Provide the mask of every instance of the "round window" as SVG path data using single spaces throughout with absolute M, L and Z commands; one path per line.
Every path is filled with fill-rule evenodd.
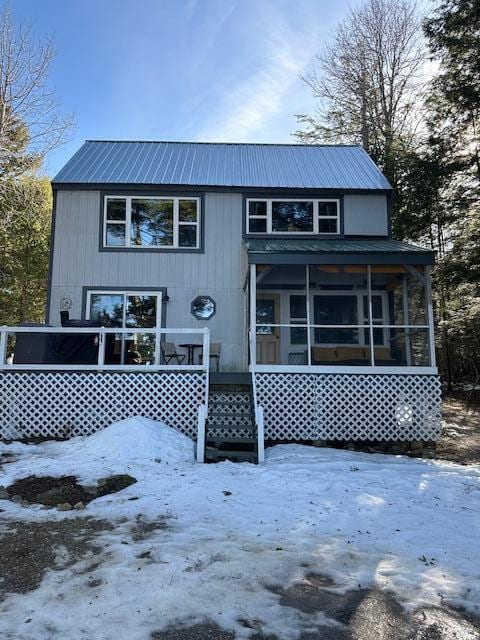
M 191 302 L 191 312 L 193 316 L 199 320 L 207 320 L 211 318 L 216 312 L 216 304 L 214 300 L 209 296 L 198 296 Z

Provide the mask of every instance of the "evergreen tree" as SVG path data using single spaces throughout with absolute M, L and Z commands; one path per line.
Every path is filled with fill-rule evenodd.
M 24 321 L 39 322 L 44 321 L 48 266 L 51 214 L 51 191 L 48 179 L 42 179 L 34 177 L 23 177 L 9 180 L 0 196 L 0 210 L 2 214 L 2 224 L 0 228 L 0 246 L 2 246 L 2 258 L 0 266 L 0 323 L 14 325 Z
M 468 376 L 476 385 L 479 381 L 480 337 L 480 211 L 478 204 L 480 193 L 480 8 L 477 0 L 444 0 L 430 19 L 425 22 L 425 31 L 431 51 L 439 63 L 439 71 L 432 83 L 428 102 L 429 112 L 428 128 L 435 133 L 435 139 L 446 141 L 437 162 L 447 168 L 446 183 L 438 192 L 440 206 L 443 210 L 440 240 L 437 244 L 439 257 L 435 273 L 435 286 L 439 324 L 440 362 L 450 388 L 456 379 Z M 439 153 L 433 144 L 431 151 Z
M 473 172 L 476 182 L 480 181 L 480 6 L 478 0 L 443 0 L 434 16 L 425 22 L 425 31 L 431 51 L 440 63 L 440 70 L 434 81 L 430 107 L 435 116 L 435 125 L 448 132 L 448 136 L 455 141 L 457 154 Z

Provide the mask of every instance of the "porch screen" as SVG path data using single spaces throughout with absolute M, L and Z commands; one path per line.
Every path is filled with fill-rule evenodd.
M 432 320 L 428 305 L 429 293 L 429 274 L 426 268 L 407 265 L 256 265 L 256 347 L 258 364 L 279 365 L 359 366 L 366 367 L 432 367 L 433 358 Z
M 322 295 L 314 295 L 314 321 L 315 325 L 358 325 L 357 304 L 357 296 L 339 295 L 334 296 Z M 340 343 L 351 344 L 358 343 L 358 329 L 326 328 L 325 329 L 315 328 L 315 343 L 330 343 L 335 344 Z

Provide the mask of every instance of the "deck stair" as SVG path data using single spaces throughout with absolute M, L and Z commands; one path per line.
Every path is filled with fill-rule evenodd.
M 236 379 L 233 377 L 222 380 L 217 377 L 215 381 L 210 383 L 208 417 L 206 423 L 206 437 L 205 458 L 207 462 L 215 462 L 224 460 L 258 462 L 257 439 L 251 380 L 244 377 Z

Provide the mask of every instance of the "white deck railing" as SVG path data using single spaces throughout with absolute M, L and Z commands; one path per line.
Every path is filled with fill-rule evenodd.
M 263 408 L 258 403 L 256 376 L 256 359 L 255 346 L 251 329 L 248 334 L 249 340 L 250 362 L 250 366 L 252 381 L 252 392 L 254 408 L 255 421 L 257 433 L 257 443 L 258 463 L 263 463 L 265 459 L 264 433 Z
M 79 327 L 9 326 L 0 326 L 0 370 L 55 371 L 160 371 L 205 371 L 208 378 L 210 356 L 210 332 L 208 328 L 108 328 L 104 327 L 90 328 Z M 9 363 L 7 359 L 12 356 L 7 353 L 8 343 L 8 337 L 22 333 L 39 334 L 72 335 L 87 334 L 98 337 L 98 358 L 95 364 L 27 363 L 15 363 L 15 349 L 13 349 L 13 362 Z M 152 361 L 135 364 L 105 364 L 105 336 L 118 334 L 131 336 L 136 335 L 148 335 L 155 336 Z M 202 349 L 202 364 L 189 364 L 186 360 L 179 364 L 162 362 L 162 337 L 169 335 L 170 340 L 173 336 L 202 336 L 197 346 Z

